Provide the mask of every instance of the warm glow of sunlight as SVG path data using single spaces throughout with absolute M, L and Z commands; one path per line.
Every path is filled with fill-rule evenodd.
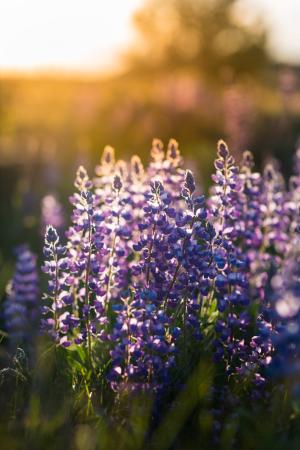
M 131 21 L 133 12 L 144 4 L 144 0 L 0 0 L 0 71 L 16 71 L 20 72 L 29 71 L 76 71 L 85 72 L 121 68 L 119 55 L 134 39 L 134 32 Z M 300 39 L 298 21 L 300 10 L 300 0 L 289 0 L 285 2 L 270 0 L 239 0 L 241 16 L 244 22 L 250 19 L 253 15 L 267 22 L 270 30 L 269 45 L 272 54 L 284 60 L 295 62 L 300 60 Z
M 132 30 L 130 20 L 133 12 L 143 1 L 141 0 L 19 0 L 0 0 L 0 70 L 10 71 L 55 70 L 71 70 L 108 69 L 116 66 L 117 54 L 120 50 L 124 49 L 132 37 Z

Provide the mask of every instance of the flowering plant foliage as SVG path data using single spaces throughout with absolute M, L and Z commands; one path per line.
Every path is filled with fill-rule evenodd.
M 227 402 L 234 406 L 239 401 L 236 392 L 242 386 L 252 400 L 267 398 L 274 378 L 284 378 L 299 373 L 300 340 L 299 239 L 300 199 L 299 150 L 296 156 L 296 172 L 290 179 L 288 189 L 276 164 L 269 163 L 261 174 L 255 171 L 253 157 L 249 151 L 244 152 L 240 165 L 236 163 L 224 141 L 219 141 L 211 191 L 207 199 L 200 191 L 192 171 L 183 169 L 183 161 L 176 141 L 172 139 L 164 153 L 162 141 L 155 139 L 152 146 L 150 164 L 145 168 L 138 156 L 133 156 L 130 162 L 116 161 L 113 147 L 106 146 L 93 181 L 82 166 L 78 168 L 74 185 L 77 191 L 69 198 L 73 208 L 71 223 L 64 236 L 60 236 L 52 223 L 47 226 L 45 234 L 43 271 L 48 281 L 48 288 L 40 303 L 35 257 L 26 247 L 19 250 L 16 270 L 5 305 L 5 319 L 12 336 L 24 337 L 36 319 L 36 312 L 42 307 L 41 330 L 70 356 L 78 355 L 84 370 L 109 389 L 118 401 L 122 394 L 151 393 L 158 398 L 182 387 L 205 353 L 215 364 L 216 384 L 212 386 L 211 395 L 215 402 L 214 415 L 216 429 Z
M 211 341 L 215 361 L 224 363 L 227 376 L 249 376 L 253 386 L 263 386 L 265 381 L 262 373 L 271 359 L 273 348 L 270 335 L 275 328 L 271 321 L 270 282 L 275 272 L 282 267 L 290 236 L 297 228 L 297 215 L 298 187 L 297 176 L 292 178 L 290 193 L 285 192 L 283 178 L 274 166 L 267 165 L 263 175 L 253 171 L 253 158 L 250 152 L 245 152 L 239 169 L 225 142 L 219 141 L 211 194 L 207 202 L 203 195 L 198 194 L 194 177 L 191 171 L 183 169 L 177 142 L 171 139 L 165 154 L 162 142 L 155 138 L 151 151 L 151 163 L 145 170 L 138 156 L 133 157 L 130 164 L 115 160 L 114 149 L 106 146 L 100 165 L 96 169 L 96 177 L 93 183 L 82 166 L 78 170 L 75 182 L 77 191 L 70 199 L 73 206 L 72 224 L 66 233 L 67 242 L 62 245 L 54 228 L 49 226 L 46 232 L 44 253 L 46 257 L 44 270 L 49 276 L 49 300 L 44 309 L 43 327 L 53 336 L 57 343 L 65 347 L 80 345 L 87 349 L 89 362 L 93 367 L 104 359 L 97 354 L 99 346 L 109 356 L 106 377 L 113 389 L 161 389 L 168 381 L 180 363 L 183 373 L 192 363 L 191 356 L 204 337 Z

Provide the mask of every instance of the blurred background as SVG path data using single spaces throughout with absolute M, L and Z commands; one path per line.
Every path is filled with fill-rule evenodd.
M 300 136 L 300 96 L 299 87 L 300 65 L 300 2 L 296 0 L 149 0 L 43 0 L 2 0 L 0 4 L 0 225 L 0 269 L 4 280 L 13 246 L 28 240 L 36 251 L 41 245 L 41 210 L 47 206 L 44 196 L 51 193 L 68 213 L 67 199 L 73 190 L 72 184 L 77 165 L 84 164 L 91 175 L 105 144 L 115 146 L 118 157 L 125 158 L 137 152 L 147 163 L 152 137 L 159 137 L 166 142 L 171 136 L 179 141 L 182 153 L 206 190 L 212 172 L 217 140 L 224 137 L 238 160 L 244 148 L 252 149 L 259 168 L 267 158 L 277 157 L 286 176 L 292 171 L 292 156 Z

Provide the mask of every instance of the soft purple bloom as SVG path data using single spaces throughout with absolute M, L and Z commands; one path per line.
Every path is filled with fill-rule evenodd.
M 55 228 L 48 226 L 46 233 L 44 253 L 46 260 L 43 269 L 48 277 L 48 291 L 44 300 L 44 328 L 65 350 L 77 344 L 86 348 L 90 363 L 95 369 L 100 360 L 112 389 L 118 393 L 145 390 L 160 394 L 177 377 L 176 383 L 182 384 L 203 348 L 208 342 L 218 370 L 225 370 L 225 383 L 218 395 L 237 405 L 238 401 L 231 391 L 231 379 L 241 382 L 246 379 L 252 398 L 257 400 L 265 392 L 268 381 L 267 373 L 278 348 L 273 338 L 280 335 L 280 325 L 286 321 L 290 332 L 293 328 L 294 319 L 299 313 L 298 297 L 290 284 L 274 305 L 271 300 L 271 284 L 286 276 L 288 265 L 295 260 L 292 251 L 299 233 L 300 187 L 298 171 L 293 177 L 287 192 L 280 172 L 272 165 L 267 165 L 262 175 L 255 171 L 252 153 L 245 152 L 239 168 L 224 141 L 219 141 L 211 194 L 207 200 L 201 195 L 193 173 L 184 170 L 177 142 L 171 139 L 165 152 L 161 140 L 154 139 L 150 154 L 151 162 L 145 168 L 138 156 L 133 156 L 130 162 L 116 161 L 113 147 L 106 147 L 93 183 L 83 167 L 78 168 L 75 183 L 76 191 L 70 198 L 73 208 L 70 225 L 66 233 L 66 242 L 62 245 Z
M 52 194 L 47 194 L 49 195 L 44 196 L 41 203 L 41 217 L 42 233 L 44 236 L 46 229 L 47 225 L 51 225 L 61 232 L 64 228 L 65 224 L 65 217 L 62 205 L 58 200 L 56 196 Z
M 7 297 L 4 304 L 4 317 L 7 330 L 11 339 L 19 344 L 25 341 L 30 341 L 38 328 L 40 309 L 40 305 L 39 276 L 37 270 L 37 256 L 29 250 L 28 246 L 24 245 L 17 248 L 16 253 L 17 259 L 13 276 L 7 288 Z

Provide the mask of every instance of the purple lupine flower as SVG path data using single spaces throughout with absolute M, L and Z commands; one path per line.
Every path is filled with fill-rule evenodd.
M 58 200 L 56 196 L 52 194 L 47 194 L 49 195 L 44 196 L 41 203 L 41 220 L 42 234 L 44 237 L 47 225 L 51 225 L 55 228 L 60 232 L 62 232 L 64 228 L 65 224 L 65 218 L 63 208 L 61 204 Z
M 168 378 L 168 374 L 176 359 L 176 342 L 182 333 L 183 345 L 187 345 L 187 332 L 196 338 L 200 338 L 200 299 L 197 293 L 201 285 L 203 295 L 207 294 L 207 280 L 201 282 L 198 277 L 200 265 L 196 255 L 206 256 L 204 247 L 197 244 L 196 238 L 205 238 L 208 234 L 206 229 L 202 229 L 200 222 L 205 218 L 203 197 L 194 197 L 195 183 L 191 173 L 187 172 L 182 194 L 189 206 L 185 214 L 183 202 L 177 216 L 172 204 L 172 198 L 165 190 L 163 184 L 157 179 L 151 183 L 144 220 L 141 224 L 140 240 L 134 246 L 134 250 L 141 253 L 141 257 L 137 265 L 133 267 L 134 289 L 132 298 L 125 298 L 118 308 L 116 324 L 109 338 L 114 345 L 111 351 L 112 363 L 109 378 L 115 390 L 125 383 L 133 388 L 159 390 Z M 178 235 L 170 235 L 178 228 Z M 207 265 L 202 261 L 203 266 L 207 273 Z
M 170 366 L 172 366 L 174 359 L 174 345 L 166 335 L 166 324 L 168 320 L 162 309 L 159 312 L 155 303 L 155 297 L 154 293 L 146 289 L 136 293 L 132 292 L 123 297 L 118 312 L 116 323 L 110 336 L 109 337 L 113 345 L 111 352 L 112 363 L 108 374 L 108 378 L 113 389 L 118 390 L 135 391 L 146 390 L 156 392 L 160 390 L 162 385 L 166 382 Z
M 281 174 L 274 165 L 269 164 L 264 168 L 263 179 L 263 190 L 261 204 L 261 208 L 263 216 L 263 221 L 262 225 L 264 233 L 263 244 L 265 248 L 273 248 L 278 254 L 283 254 L 285 251 L 288 239 L 287 235 L 287 231 L 289 224 L 288 218 L 285 213 L 285 208 L 286 194 L 284 180 Z
M 300 385 L 298 381 L 300 368 L 300 336 L 299 332 L 300 322 L 300 300 L 299 277 L 299 242 L 297 247 L 290 251 L 289 256 L 286 261 L 286 265 L 279 275 L 275 275 L 276 280 L 274 287 L 280 282 L 281 286 L 275 294 L 275 324 L 271 338 L 273 349 L 272 357 L 268 369 L 268 375 L 273 379 L 280 379 L 287 384 L 291 393 L 299 399 L 299 395 Z M 289 257 L 292 260 L 288 261 Z
M 216 331 L 215 348 L 215 360 L 225 360 L 228 374 L 244 374 L 250 360 L 252 351 L 246 339 L 250 320 L 247 309 L 249 302 L 249 282 L 247 268 L 247 256 L 246 249 L 240 248 L 237 243 L 245 238 L 242 231 L 245 231 L 238 221 L 245 221 L 247 216 L 243 217 L 245 211 L 244 206 L 247 202 L 247 195 L 245 177 L 240 177 L 238 168 L 234 165 L 234 161 L 224 141 L 218 141 L 218 158 L 215 162 L 216 173 L 213 177 L 215 185 L 210 203 L 211 220 L 215 223 L 217 231 L 213 246 L 216 271 L 215 284 L 215 294 L 219 316 L 215 326 Z M 250 157 L 246 154 L 248 166 L 251 164 Z
M 289 235 L 289 239 L 287 245 L 287 250 L 289 251 L 291 244 L 298 234 L 299 230 L 300 218 L 300 149 L 297 149 L 295 156 L 295 170 L 294 175 L 291 176 L 289 180 L 289 189 L 286 197 L 285 208 L 285 212 L 289 219 L 289 229 L 288 233 Z
M 113 179 L 110 196 L 105 199 L 106 216 L 106 220 L 105 224 L 109 233 L 106 246 L 109 250 L 108 257 L 105 267 L 103 267 L 103 285 L 105 292 L 104 300 L 106 308 L 108 308 L 108 304 L 112 299 L 116 299 L 122 291 L 128 287 L 130 271 L 130 265 L 127 259 L 133 251 L 129 243 L 132 236 L 131 224 L 133 219 L 132 216 L 132 200 L 124 188 L 123 181 L 117 173 Z
M 234 225 L 236 230 L 236 238 L 242 240 L 243 251 L 248 252 L 252 250 L 254 251 L 260 248 L 263 238 L 261 228 L 260 198 L 262 187 L 262 182 L 261 175 L 253 170 L 254 163 L 253 156 L 250 151 L 244 151 L 239 176 L 241 187 L 239 192 L 238 203 L 236 207 L 238 210 L 238 219 Z
M 185 172 L 182 168 L 182 160 L 177 141 L 173 139 L 169 141 L 166 154 L 163 149 L 163 143 L 158 139 L 154 139 L 152 143 L 151 153 L 151 161 L 147 170 L 148 182 L 149 183 L 155 178 L 161 181 L 164 185 L 164 187 L 171 197 L 175 195 L 176 196 L 175 200 L 179 200 L 181 187 L 184 180 Z
M 96 206 L 97 201 L 95 196 L 92 191 L 93 185 L 85 169 L 81 165 L 77 172 L 74 184 L 78 191 L 70 199 L 73 206 L 72 224 L 66 232 L 67 242 L 67 257 L 66 262 L 72 278 L 70 280 L 67 275 L 64 283 L 68 290 L 68 294 L 65 298 L 66 306 L 70 305 L 70 316 L 65 317 L 63 321 L 69 331 L 73 337 L 73 341 L 77 344 L 85 342 L 88 349 L 89 359 L 91 358 L 92 336 L 97 333 L 96 322 L 96 310 L 103 312 L 103 304 L 102 300 L 98 298 L 100 287 L 97 279 L 100 268 L 100 263 L 96 254 L 97 247 L 101 255 L 106 255 L 108 252 L 103 243 L 105 230 L 102 225 L 104 218 Z
M 163 381 L 167 368 L 171 363 L 171 359 L 166 357 L 172 350 L 171 342 L 167 340 L 165 323 L 166 319 L 163 314 L 163 308 L 159 315 L 157 293 L 152 285 L 153 279 L 159 275 L 159 270 L 154 270 L 153 252 L 155 254 L 155 242 L 158 237 L 156 231 L 158 224 L 154 223 L 158 220 L 163 203 L 160 198 L 164 195 L 164 189 L 161 181 L 154 181 L 151 185 L 148 202 L 149 206 L 145 207 L 145 213 L 146 227 L 142 227 L 142 236 L 138 243 L 133 246 L 134 251 L 138 252 L 144 248 L 143 257 L 138 265 L 132 267 L 133 274 L 136 278 L 134 291 L 130 290 L 131 295 L 123 295 L 113 307 L 117 312 L 116 324 L 109 336 L 112 347 L 111 353 L 112 363 L 108 376 L 113 389 L 124 389 L 124 384 L 129 390 L 146 389 L 158 390 Z M 147 238 L 143 231 L 149 227 L 149 234 Z
M 183 183 L 185 175 L 185 171 L 182 167 L 183 163 L 179 148 L 178 143 L 175 139 L 171 139 L 168 144 L 165 161 L 163 162 L 164 168 L 164 175 L 163 180 L 166 190 L 172 195 L 173 191 L 178 194 Z
M 291 218 L 288 212 L 288 204 L 287 206 L 288 195 L 285 189 L 284 181 L 281 174 L 275 166 L 269 163 L 265 168 L 262 178 L 257 176 L 257 187 L 259 191 L 259 199 L 250 202 L 249 196 L 247 209 L 254 205 L 253 218 L 253 225 L 257 230 L 254 236 L 259 238 L 257 241 L 260 245 L 255 248 L 254 242 L 247 252 L 249 259 L 249 276 L 252 289 L 252 296 L 261 303 L 262 307 L 266 305 L 271 292 L 270 282 L 275 272 L 281 268 L 284 255 L 288 249 L 289 241 L 289 231 Z M 251 222 L 248 226 L 250 230 Z
M 37 270 L 37 257 L 29 249 L 26 244 L 17 248 L 16 253 L 17 259 L 14 274 L 7 288 L 7 297 L 4 304 L 4 314 L 5 324 L 11 339 L 15 342 L 20 343 L 26 341 L 30 341 L 38 328 L 40 308 L 39 295 L 39 276 Z
M 274 353 L 269 368 L 269 373 L 272 378 L 279 378 L 288 382 L 288 386 L 291 393 L 299 398 L 299 391 L 300 387 L 299 383 L 300 363 L 300 285 L 299 281 L 300 253 L 300 243 L 299 234 L 293 238 L 293 244 L 284 259 L 284 263 L 281 270 L 275 276 L 272 281 L 274 304 L 275 325 L 272 335 L 272 343 L 274 347 Z
M 95 170 L 96 176 L 93 181 L 95 188 L 96 193 L 101 199 L 107 194 L 109 194 L 114 176 L 116 172 L 116 168 L 115 151 L 113 147 L 109 146 L 105 146 L 101 159 L 101 164 L 96 166 Z
M 253 163 L 253 158 L 250 152 L 244 152 L 243 157 L 240 178 L 242 183 L 242 187 L 239 194 L 239 201 L 235 207 L 239 212 L 235 230 L 237 231 L 235 245 L 246 256 L 247 272 L 250 288 L 251 303 L 257 302 L 257 314 L 255 318 L 255 335 L 251 337 L 250 343 L 251 351 L 248 356 L 248 360 L 242 370 L 243 375 L 252 371 L 255 375 L 254 383 L 257 388 L 252 394 L 258 395 L 258 389 L 264 385 L 264 378 L 261 374 L 265 372 L 265 367 L 271 362 L 273 353 L 272 334 L 274 329 L 273 316 L 271 312 L 270 298 L 270 282 L 274 272 L 280 265 L 282 258 L 282 247 L 278 243 L 283 242 L 287 243 L 286 234 L 288 227 L 288 222 L 284 213 L 285 205 L 285 193 L 281 174 L 270 165 L 266 167 L 263 177 L 258 173 L 252 171 Z M 273 236 L 276 231 L 279 240 L 275 239 L 275 246 Z
M 46 322 L 57 342 L 66 347 L 73 343 L 85 345 L 97 362 L 98 342 L 105 343 L 105 349 L 109 349 L 111 360 L 107 366 L 107 377 L 114 391 L 151 390 L 158 392 L 169 383 L 173 375 L 183 381 L 193 363 L 192 358 L 201 347 L 199 341 L 203 332 L 210 342 L 214 339 L 214 357 L 225 365 L 227 377 L 250 378 L 253 396 L 257 396 L 265 383 L 265 371 L 273 356 L 273 336 L 276 324 L 273 318 L 268 293 L 272 272 L 282 270 L 285 252 L 291 248 L 290 237 L 296 236 L 298 228 L 298 200 L 297 179 L 290 183 L 290 192 L 286 193 L 280 175 L 268 166 L 263 177 L 253 171 L 253 159 L 249 152 L 244 153 L 241 169 L 237 167 L 225 143 L 219 142 L 214 179 L 215 185 L 207 208 L 204 197 L 197 193 L 198 189 L 191 171 L 183 171 L 177 141 L 171 140 L 165 154 L 161 141 L 154 140 L 151 154 L 152 160 L 148 168 L 144 168 L 139 157 L 133 157 L 130 164 L 115 160 L 113 148 L 106 148 L 93 186 L 85 170 L 79 167 L 75 183 L 77 191 L 70 199 L 73 205 L 72 224 L 66 234 L 67 240 L 66 251 L 60 244 L 53 228 L 47 229 L 45 251 L 47 259 L 46 271 L 50 277 Z
M 227 145 L 224 141 L 220 140 L 218 143 L 218 149 L 217 153 L 218 157 L 215 162 L 216 173 L 212 177 L 214 184 L 209 202 L 209 213 L 217 231 L 223 235 L 231 235 L 234 231 L 233 223 L 238 219 L 236 215 L 237 213 L 235 207 L 237 202 L 238 194 L 241 188 L 240 180 L 238 175 L 239 170 L 232 155 L 230 155 Z
M 74 206 L 72 217 L 73 224 L 66 233 L 68 240 L 66 246 L 60 245 L 58 234 L 52 226 L 48 227 L 46 232 L 44 253 L 46 260 L 43 271 L 49 275 L 49 294 L 45 296 L 49 304 L 45 306 L 45 319 L 43 323 L 44 328 L 63 346 L 67 347 L 73 343 L 79 344 L 85 342 L 88 349 L 89 357 L 91 357 L 91 335 L 97 333 L 95 321 L 97 313 L 103 309 L 102 301 L 98 297 L 99 285 L 97 281 L 97 275 L 99 271 L 99 265 L 95 253 L 97 247 L 104 255 L 108 253 L 103 246 L 103 230 L 101 226 L 103 219 L 96 206 L 96 200 L 91 190 L 92 184 L 84 168 L 79 166 L 74 184 L 78 191 L 71 198 L 71 202 Z
M 128 183 L 124 183 L 124 188 L 130 196 L 132 208 L 133 222 L 132 220 L 133 231 L 132 229 L 134 235 L 138 229 L 138 226 L 144 216 L 143 207 L 146 201 L 146 196 L 148 192 L 147 175 L 141 160 L 136 154 L 131 158 L 130 165 L 130 177 L 129 175 Z
M 50 335 L 58 343 L 64 334 L 61 320 L 61 313 L 65 304 L 64 300 L 65 296 L 68 296 L 68 292 L 61 290 L 61 281 L 60 277 L 62 268 L 65 264 L 65 260 L 63 257 L 66 251 L 66 248 L 60 244 L 59 237 L 56 230 L 53 226 L 49 225 L 46 229 L 45 238 L 44 249 L 43 249 L 45 261 L 42 267 L 43 272 L 48 275 L 48 289 L 43 298 L 45 302 L 43 306 L 43 318 L 41 323 L 42 329 Z
M 261 261 L 265 259 L 263 241 L 264 237 L 262 228 L 263 216 L 261 209 L 261 203 L 263 187 L 263 181 L 260 173 L 253 171 L 254 163 L 252 153 L 246 150 L 243 154 L 241 169 L 239 175 L 241 186 L 236 206 L 238 218 L 234 224 L 235 232 L 235 244 L 245 256 L 250 286 L 252 300 L 258 300 L 262 303 L 265 297 L 265 283 L 267 275 Z
M 141 160 L 139 156 L 135 155 L 133 156 L 132 157 L 130 163 L 130 172 L 131 180 L 141 182 L 143 181 L 145 175 L 145 171 Z

